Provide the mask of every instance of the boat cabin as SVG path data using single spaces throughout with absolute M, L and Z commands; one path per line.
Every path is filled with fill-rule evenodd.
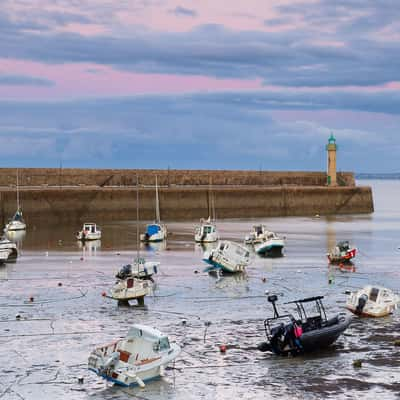
M 83 227 L 83 231 L 91 233 L 96 233 L 98 231 L 95 223 L 84 223 Z
M 231 259 L 236 261 L 245 259 L 244 260 L 249 263 L 250 258 L 250 254 L 248 250 L 242 246 L 241 246 L 234 242 L 225 241 L 221 241 L 219 244 L 218 248 L 219 252 L 223 254 L 226 258 Z
M 128 343 L 136 344 L 140 348 L 145 345 L 146 343 L 151 342 L 152 347 L 151 348 L 152 352 L 166 351 L 170 349 L 170 345 L 168 337 L 158 330 L 144 325 L 139 324 L 135 324 L 129 329 L 128 334 L 126 339 Z M 147 349 L 143 347 L 143 352 L 146 350 L 150 350 L 150 348 Z

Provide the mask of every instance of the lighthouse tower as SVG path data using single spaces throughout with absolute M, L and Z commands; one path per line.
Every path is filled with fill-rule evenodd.
M 331 135 L 326 146 L 327 154 L 328 152 L 327 169 L 327 185 L 330 186 L 337 186 L 337 181 L 336 158 L 336 153 L 337 149 L 336 140 L 332 133 Z

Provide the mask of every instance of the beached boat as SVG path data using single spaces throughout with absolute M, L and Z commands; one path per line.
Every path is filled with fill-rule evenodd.
M 211 243 L 215 242 L 219 240 L 219 235 L 215 223 L 211 222 L 211 218 L 210 217 L 206 220 L 202 219 L 200 221 L 200 225 L 195 227 L 195 242 L 200 243 Z
M 135 278 L 131 276 L 124 279 L 117 279 L 117 281 L 111 290 L 111 297 L 116 300 L 120 303 L 127 303 L 132 300 L 137 300 L 139 305 L 143 305 L 145 296 L 151 293 L 152 285 L 149 281 L 150 280 Z
M 400 297 L 389 289 L 382 287 L 369 285 L 359 290 L 349 294 L 346 304 L 346 308 L 355 314 L 360 316 L 373 317 L 383 317 L 393 313 L 400 301 Z
M 279 257 L 283 255 L 283 251 L 285 244 L 284 239 L 278 236 L 273 232 L 265 231 L 262 240 L 254 244 L 254 249 L 256 253 L 261 255 L 275 257 Z
M 140 257 L 141 258 L 135 260 L 133 264 L 129 264 L 125 265 L 120 269 L 116 275 L 116 278 L 121 279 L 125 279 L 129 277 L 145 279 L 153 280 L 152 277 L 155 274 L 157 274 L 160 262 L 148 261 L 147 263 L 144 258 Z
M 248 249 L 234 242 L 228 241 L 220 241 L 217 246 L 213 249 L 204 253 L 203 257 L 203 261 L 210 265 L 214 268 L 219 268 L 223 271 L 229 273 L 235 273 L 244 271 L 246 266 L 250 263 L 250 255 Z
M 2 256 L 1 257 L 4 263 L 5 262 L 12 262 L 16 260 L 18 256 L 18 252 L 17 245 L 13 242 L 4 237 L 3 236 L 0 240 L 0 252 L 2 252 Z
M 346 315 L 340 314 L 328 319 L 322 302 L 323 296 L 318 296 L 294 301 L 284 304 L 295 304 L 297 311 L 297 316 L 290 314 L 279 314 L 276 307 L 277 295 L 270 295 L 267 300 L 273 305 L 274 312 L 274 316 L 265 320 L 264 325 L 267 341 L 261 343 L 257 348 L 261 351 L 270 351 L 278 355 L 294 355 L 317 350 L 327 347 L 334 343 L 347 328 L 351 321 L 351 317 Z M 304 305 L 312 302 L 316 307 L 317 313 L 312 315 L 307 315 Z
M 258 224 L 253 226 L 253 230 L 250 233 L 250 234 L 245 237 L 245 244 L 252 244 L 261 243 L 267 236 L 269 232 L 266 226 L 262 224 Z
M 76 236 L 77 240 L 85 241 L 90 240 L 97 240 L 101 239 L 101 231 L 97 226 L 95 223 L 84 223 L 81 231 L 77 232 Z
M 89 355 L 88 366 L 89 369 L 105 379 L 125 387 L 138 385 L 144 387 L 146 381 L 157 378 L 163 375 L 165 366 L 176 358 L 180 352 L 180 346 L 170 343 L 168 337 L 158 330 L 144 325 L 135 324 L 129 330 L 126 338 L 118 340 L 112 343 L 97 348 Z
M 19 178 L 18 169 L 17 172 L 17 182 L 16 186 L 17 200 L 17 210 L 12 218 L 6 225 L 4 230 L 5 232 L 10 231 L 22 231 L 26 230 L 26 224 L 23 218 L 22 211 L 20 206 L 19 195 Z
M 140 235 L 140 240 L 143 242 L 159 242 L 165 240 L 167 237 L 167 229 L 166 225 L 161 223 L 160 218 L 160 211 L 158 191 L 157 176 L 156 177 L 156 218 L 154 223 L 146 225 L 145 233 Z
M 120 303 L 126 303 L 132 300 L 138 300 L 139 305 L 143 305 L 145 296 L 151 293 L 153 280 L 152 277 L 158 270 L 160 262 L 146 262 L 144 258 L 140 256 L 139 227 L 139 182 L 137 177 L 136 194 L 136 221 L 137 255 L 133 265 L 129 264 L 122 267 L 120 271 L 116 274 L 117 281 L 111 290 L 111 297 Z
M 342 242 L 338 242 L 336 246 L 327 254 L 328 260 L 332 263 L 346 263 L 351 262 L 352 259 L 356 256 L 356 252 L 357 252 L 356 248 L 351 246 L 350 245 L 348 241 L 340 241 Z

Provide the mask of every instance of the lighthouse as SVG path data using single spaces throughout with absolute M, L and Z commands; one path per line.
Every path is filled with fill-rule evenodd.
M 337 182 L 336 161 L 336 153 L 337 149 L 336 140 L 332 133 L 331 132 L 331 136 L 329 138 L 328 143 L 326 146 L 327 154 L 328 158 L 327 163 L 327 185 L 330 186 L 337 186 Z

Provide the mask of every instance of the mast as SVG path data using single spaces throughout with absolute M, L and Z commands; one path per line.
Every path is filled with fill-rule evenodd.
M 136 226 L 137 246 L 137 260 L 139 261 L 140 256 L 140 252 L 139 233 L 139 179 L 137 174 L 136 176 Z
M 157 175 L 155 176 L 156 188 L 156 222 L 159 223 L 160 223 L 160 212 L 159 203 L 158 188 L 157 179 Z
M 21 210 L 20 209 L 19 196 L 19 171 L 17 167 L 16 174 L 16 182 L 17 198 L 17 211 Z

